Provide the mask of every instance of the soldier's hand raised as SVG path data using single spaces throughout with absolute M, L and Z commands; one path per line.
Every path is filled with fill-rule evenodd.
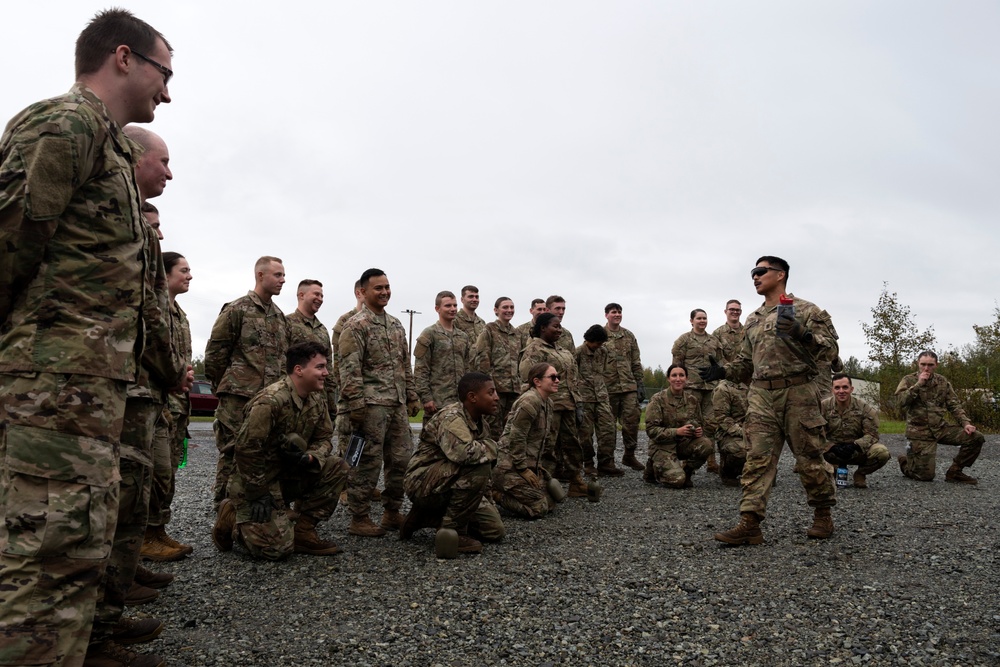
M 703 381 L 708 382 L 725 379 L 726 373 L 725 369 L 717 363 L 715 357 L 710 355 L 708 358 L 710 366 L 706 367 L 702 367 L 698 369 L 698 373 Z

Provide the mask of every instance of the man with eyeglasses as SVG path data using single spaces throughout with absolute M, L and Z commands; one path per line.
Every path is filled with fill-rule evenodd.
M 107 561 L 117 513 L 119 473 L 118 450 L 124 417 L 127 384 L 135 380 L 137 352 L 145 348 L 144 360 L 157 383 L 170 388 L 181 386 L 186 369 L 176 366 L 168 343 L 140 331 L 149 265 L 148 228 L 142 220 L 134 167 L 137 155 L 121 129 L 130 122 L 151 123 L 157 106 L 171 101 L 164 75 L 150 61 L 165 69 L 171 62 L 171 47 L 159 32 L 124 9 L 112 9 L 96 14 L 76 42 L 76 82 L 67 94 L 31 105 L 11 120 L 0 142 L 0 326 L 0 406 L 3 434 L 3 533 L 0 537 L 0 664 L 78 664 L 98 660 L 103 664 L 162 665 L 160 657 L 129 652 L 111 639 L 89 646 L 100 577 Z
M 711 333 L 719 341 L 723 358 L 728 363 L 734 359 L 742 341 L 744 328 L 740 321 L 742 310 L 741 302 L 735 299 L 730 299 L 726 304 L 724 311 L 726 322 Z
M 720 366 L 712 358 L 710 366 L 700 369 L 700 375 L 707 380 L 727 378 L 750 382 L 748 409 L 744 432 L 749 448 L 742 474 L 741 520 L 732 530 L 715 534 L 715 540 L 735 545 L 763 543 L 760 523 L 765 517 L 768 496 L 775 480 L 778 460 L 786 439 L 798 463 L 798 474 L 814 512 L 813 526 L 807 531 L 808 538 L 831 538 L 834 528 L 830 510 L 836 503 L 834 482 L 826 470 L 823 456 L 826 444 L 819 394 L 814 382 L 817 372 L 817 359 L 835 357 L 838 351 L 837 337 L 829 314 L 812 303 L 788 294 L 793 303 L 794 313 L 782 306 L 779 317 L 779 299 L 785 295 L 789 266 L 785 260 L 772 256 L 760 257 L 751 273 L 756 292 L 764 297 L 764 303 L 747 318 L 743 342 L 734 360 Z

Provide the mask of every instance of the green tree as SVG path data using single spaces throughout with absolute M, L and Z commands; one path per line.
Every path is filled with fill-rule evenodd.
M 204 378 L 205 369 L 204 366 L 204 359 L 203 355 L 199 355 L 193 359 L 192 364 L 194 368 L 194 372 L 196 377 L 200 378 Z

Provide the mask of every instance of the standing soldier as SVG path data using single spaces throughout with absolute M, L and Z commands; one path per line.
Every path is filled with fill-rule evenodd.
M 486 418 L 495 434 L 502 433 L 509 412 L 518 396 L 521 382 L 518 367 L 520 351 L 523 347 L 523 338 L 519 330 L 513 327 L 511 323 L 515 310 L 514 302 L 508 297 L 501 297 L 496 300 L 494 311 L 498 320 L 487 325 L 475 344 L 473 365 L 477 370 L 491 375 L 500 400 L 499 406 L 495 415 L 488 415 Z
M 832 444 L 823 457 L 832 465 L 858 465 L 853 478 L 854 487 L 867 488 L 866 476 L 886 465 L 890 457 L 888 449 L 879 442 L 879 419 L 877 411 L 862 399 L 853 396 L 853 386 L 851 378 L 841 372 L 833 376 L 833 396 L 822 401 L 823 415 L 827 422 L 827 439 Z
M 605 382 L 607 355 L 604 346 L 609 336 L 601 325 L 593 325 L 584 333 L 584 344 L 578 347 L 575 352 L 579 381 L 579 393 L 584 415 L 579 431 L 586 473 L 591 475 L 618 477 L 624 475 L 624 471 L 615 465 L 614 456 L 616 441 L 615 421 L 609 405 L 609 396 Z M 594 468 L 595 449 L 592 444 L 596 432 L 598 446 L 596 452 L 598 467 Z
M 522 338 L 522 350 L 531 339 L 531 333 L 538 316 L 548 311 L 544 299 L 536 298 L 531 301 L 529 312 L 531 316 L 530 320 L 518 326 L 517 329 Z
M 899 457 L 900 469 L 905 476 L 918 481 L 932 481 L 936 473 L 936 449 L 938 443 L 960 447 L 944 479 L 952 483 L 977 484 L 978 480 L 964 473 L 963 469 L 972 465 L 978 457 L 985 439 L 968 418 L 950 382 L 943 376 L 935 372 L 938 364 L 937 354 L 928 350 L 920 353 L 917 360 L 919 372 L 905 376 L 900 382 L 895 393 L 906 417 L 906 437 L 910 442 L 910 450 L 908 454 Z M 943 420 L 948 411 L 961 426 L 951 426 Z
M 380 537 L 389 529 L 398 530 L 405 518 L 399 512 L 403 499 L 403 478 L 412 448 L 412 438 L 407 416 L 417 416 L 421 406 L 416 393 L 408 355 L 406 333 L 400 321 L 384 311 L 392 294 L 388 278 L 381 269 L 371 268 L 362 273 L 360 281 L 364 305 L 361 311 L 347 322 L 339 341 L 341 364 L 337 427 L 343 453 L 352 433 L 360 433 L 367 442 L 360 461 L 349 473 L 347 489 L 348 507 L 352 516 L 348 532 L 357 536 Z M 384 510 L 380 527 L 369 519 L 370 503 L 384 462 L 385 470 L 385 490 L 381 495 Z
M 719 343 L 720 352 L 723 363 L 731 362 L 739 351 L 744 333 L 744 328 L 740 321 L 742 310 L 741 303 L 735 299 L 730 299 L 726 304 L 724 312 L 726 319 L 725 323 L 717 328 L 712 333 Z
M 331 335 L 331 342 L 333 361 L 332 381 L 338 401 L 339 403 L 339 340 L 346 322 L 361 310 L 363 303 L 360 281 L 356 281 L 353 290 L 356 302 L 355 307 L 340 316 L 333 328 Z
M 462 307 L 455 320 L 455 326 L 466 334 L 474 344 L 485 327 L 486 322 L 475 313 L 480 302 L 479 289 L 474 285 L 465 285 L 461 291 L 461 297 Z
M 324 301 L 323 286 L 320 281 L 313 279 L 305 279 L 300 282 L 297 288 L 297 309 L 287 316 L 289 339 L 289 345 L 307 341 L 316 341 L 326 349 L 328 375 L 326 377 L 325 396 L 331 420 L 336 417 L 336 383 L 332 372 L 333 360 L 329 332 L 316 315 Z
M 214 425 L 219 456 L 213 497 L 216 509 L 226 494 L 226 486 L 234 466 L 233 455 L 235 440 L 244 419 L 244 409 L 249 399 L 262 389 L 281 379 L 284 374 L 282 363 L 289 342 L 286 318 L 272 299 L 279 294 L 285 281 L 283 262 L 276 257 L 262 256 L 255 264 L 255 287 L 244 296 L 224 306 L 213 327 L 204 358 L 205 375 L 213 384 L 219 400 Z
M 576 346 L 571 332 L 562 325 L 563 320 L 566 309 L 566 303 L 564 298 L 558 295 L 552 295 L 546 299 L 546 311 L 555 315 L 560 323 L 562 333 L 556 344 L 558 347 L 571 353 L 575 352 Z
M 100 12 L 81 33 L 76 45 L 76 82 L 67 94 L 31 105 L 10 121 L 0 141 L 0 405 L 3 449 L 0 466 L 4 499 L 0 548 L 0 662 L 7 664 L 83 664 L 85 652 L 95 659 L 139 660 L 112 641 L 87 649 L 99 590 L 97 583 L 107 563 L 118 506 L 118 450 L 126 403 L 126 385 L 135 379 L 143 302 L 152 263 L 133 169 L 137 155 L 121 129 L 130 122 L 151 123 L 157 105 L 170 102 L 171 47 L 159 32 L 122 8 Z M 159 382 L 168 388 L 182 383 L 184 373 L 174 373 L 173 361 L 165 357 L 151 368 Z M 48 488 L 49 497 L 38 502 L 36 491 Z M 140 657 L 153 665 L 163 662 L 152 655 Z M 169 352 L 153 345 L 154 355 Z
M 453 293 L 449 291 L 441 291 L 435 297 L 435 310 L 439 316 L 439 321 L 424 329 L 418 337 L 414 346 L 415 361 L 413 375 L 417 394 L 424 408 L 423 421 L 425 425 L 434 413 L 445 406 L 458 401 L 457 389 L 459 381 L 471 365 L 472 343 L 466 334 L 454 326 L 458 309 L 457 302 Z
M 785 294 L 789 266 L 785 260 L 772 256 L 760 257 L 751 273 L 756 292 L 765 298 L 764 304 L 748 317 L 741 349 L 733 361 L 722 367 L 712 362 L 699 372 L 703 380 L 712 381 L 727 378 L 744 381 L 751 378 L 747 418 L 743 430 L 749 449 L 742 476 L 741 520 L 732 530 L 715 534 L 715 539 L 730 544 L 762 544 L 763 538 L 759 525 L 765 516 L 768 497 L 773 484 L 781 451 L 786 439 L 798 463 L 798 474 L 814 512 L 814 520 L 806 535 L 811 538 L 830 538 L 834 530 L 831 509 L 836 503 L 834 482 L 827 472 L 823 454 L 826 448 L 823 417 L 816 382 L 816 359 L 824 355 L 836 355 L 838 351 L 835 331 L 828 313 L 810 302 L 793 298 L 794 313 L 784 307 L 779 318 L 779 298 Z
M 604 308 L 607 324 L 605 328 L 608 334 L 608 341 L 605 346 L 607 353 L 607 363 L 605 367 L 605 381 L 609 395 L 610 408 L 614 419 L 621 424 L 624 449 L 622 464 L 638 471 L 644 470 L 644 466 L 635 456 L 640 418 L 640 402 L 645 401 L 645 392 L 639 346 L 633 333 L 621 326 L 622 314 L 622 306 L 617 303 L 610 303 Z

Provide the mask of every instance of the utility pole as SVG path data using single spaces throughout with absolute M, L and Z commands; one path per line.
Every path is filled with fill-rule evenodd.
M 410 309 L 407 309 L 401 312 L 409 315 L 409 323 L 408 346 L 408 359 L 412 352 L 412 344 L 413 316 L 416 314 L 422 314 L 421 312 Z

